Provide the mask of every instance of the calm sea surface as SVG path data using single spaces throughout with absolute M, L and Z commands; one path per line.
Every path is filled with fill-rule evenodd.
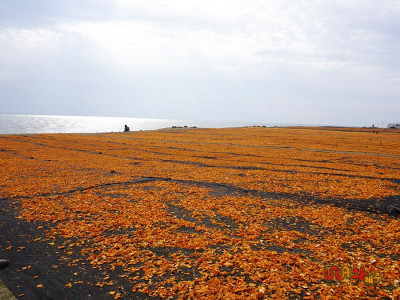
M 185 126 L 210 127 L 214 128 L 246 126 L 252 125 L 285 126 L 281 124 L 257 124 L 241 122 L 194 121 L 188 121 L 164 119 L 125 118 L 117 117 L 103 117 L 81 116 L 62 116 L 40 115 L 12 115 L 8 114 L 0 115 L 0 134 L 16 134 L 39 133 L 86 133 L 109 132 L 120 132 L 124 130 L 124 124 L 128 125 L 131 131 L 159 129 L 174 126 Z

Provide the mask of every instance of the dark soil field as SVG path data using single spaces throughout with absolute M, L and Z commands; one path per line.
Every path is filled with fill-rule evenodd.
M 11 263 L 0 271 L 0 277 L 18 299 L 377 299 L 400 299 L 400 131 L 347 128 L 298 128 L 173 129 L 123 133 L 77 134 L 3 135 L 0 140 L 0 259 L 8 259 Z

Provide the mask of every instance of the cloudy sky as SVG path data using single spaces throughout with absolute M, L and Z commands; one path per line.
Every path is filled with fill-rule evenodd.
M 277 123 L 289 123 L 362 126 L 400 121 L 400 0 L 367 1 L 343 0 L 290 0 L 260 1 L 238 0 L 88 0 L 84 1 L 24 0 L 0 0 L 0 113 L 109 116 L 180 119 L 185 120 L 220 120 Z

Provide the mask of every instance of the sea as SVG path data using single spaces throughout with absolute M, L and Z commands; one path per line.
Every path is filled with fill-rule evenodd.
M 194 121 L 166 119 L 133 118 L 115 117 L 79 116 L 34 115 L 0 114 L 0 134 L 23 134 L 46 133 L 90 133 L 113 132 L 120 132 L 124 131 L 124 126 L 127 125 L 131 131 L 152 130 L 177 126 L 181 126 L 211 128 L 238 127 L 249 126 L 288 126 L 292 124 L 274 124 L 245 122 L 219 121 Z

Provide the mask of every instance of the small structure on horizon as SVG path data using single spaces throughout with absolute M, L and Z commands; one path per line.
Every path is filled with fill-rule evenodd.
M 125 127 L 124 132 L 129 132 L 130 130 L 130 129 L 125 123 Z
M 392 129 L 400 129 L 400 123 L 388 123 L 388 124 L 387 128 Z

